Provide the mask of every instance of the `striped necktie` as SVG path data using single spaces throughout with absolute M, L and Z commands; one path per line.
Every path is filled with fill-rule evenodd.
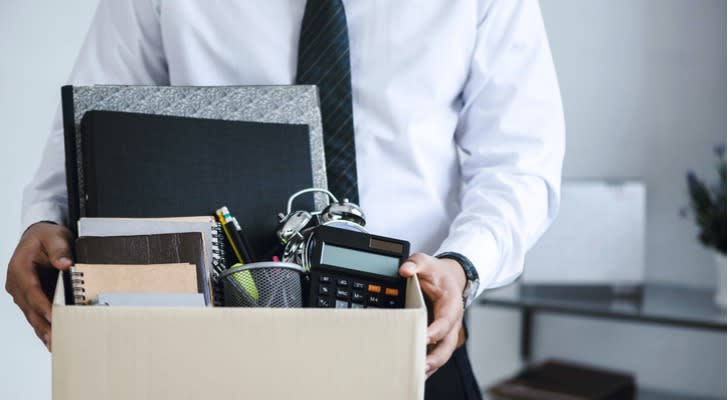
M 349 47 L 347 24 L 344 7 L 341 0 L 308 0 L 306 6 L 301 28 L 296 83 L 301 84 L 314 84 L 318 86 L 320 96 L 328 186 L 331 191 L 341 199 L 345 198 L 354 203 L 358 203 L 358 195 L 352 105 Z

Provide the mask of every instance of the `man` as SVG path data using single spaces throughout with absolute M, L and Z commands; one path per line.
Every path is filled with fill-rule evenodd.
M 564 129 L 558 86 L 537 0 L 381 1 L 329 0 L 248 2 L 136 0 L 102 0 L 69 81 L 74 84 L 231 85 L 319 84 L 329 180 L 337 194 L 348 193 L 366 210 L 371 232 L 410 240 L 415 253 L 400 269 L 402 276 L 420 275 L 424 294 L 431 300 L 434 318 L 428 329 L 427 398 L 480 398 L 464 348 L 460 345 L 463 310 L 482 290 L 508 284 L 520 274 L 525 252 L 547 227 L 558 207 Z M 33 266 L 47 263 L 63 271 L 71 265 L 67 212 L 61 120 L 57 118 L 38 172 L 25 191 L 23 221 L 26 229 L 10 262 L 6 287 L 38 335 L 50 348 L 50 304 L 41 291 Z

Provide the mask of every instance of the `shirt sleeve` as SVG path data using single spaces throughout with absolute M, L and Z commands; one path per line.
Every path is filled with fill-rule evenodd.
M 464 155 L 462 165 L 463 187 L 461 198 L 461 210 L 451 225 L 449 235 L 436 253 L 455 252 L 466 256 L 476 267 L 480 281 L 479 292 L 510 283 L 522 273 L 525 253 L 545 230 L 558 210 L 564 145 L 564 120 L 558 84 L 538 2 L 534 0 L 493 0 L 483 5 L 469 75 L 462 94 L 462 109 L 455 138 Z
M 106 84 L 142 84 L 159 85 L 168 84 L 168 72 L 161 39 L 158 4 L 150 0 L 101 0 L 67 83 L 75 85 Z M 33 178 L 24 189 L 22 205 L 22 230 L 39 221 L 48 221 L 67 225 L 68 212 L 64 146 L 61 112 L 59 107 L 43 152 L 40 164 Z

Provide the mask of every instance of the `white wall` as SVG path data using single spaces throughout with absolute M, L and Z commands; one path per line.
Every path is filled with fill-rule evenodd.
M 97 0 L 76 0 L 69 2 L 26 0 L 1 0 L 0 5 L 0 120 L 2 124 L 0 151 L 0 180 L 3 186 L 0 198 L 0 264 L 0 287 L 4 288 L 7 263 L 18 240 L 20 225 L 20 204 L 22 187 L 31 177 L 38 165 L 40 153 L 60 98 L 60 86 L 65 82 L 91 19 Z M 33 400 L 50 399 L 50 355 L 3 288 L 0 292 L 0 393 L 0 399 L 24 399 Z
M 725 1 L 717 0 L 541 0 L 560 79 L 568 129 L 565 173 L 567 177 L 642 177 L 648 184 L 648 278 L 703 287 L 711 284 L 710 259 L 695 241 L 692 222 L 679 219 L 677 210 L 687 202 L 684 189 L 684 173 L 689 167 L 707 175 L 711 170 L 710 150 L 714 144 L 725 143 L 726 78 L 725 49 Z M 59 98 L 59 88 L 65 80 L 92 15 L 96 0 L 77 0 L 72 2 L 5 0 L 0 1 L 0 118 L 3 128 L 0 150 L 0 177 L 4 185 L 0 206 L 0 259 L 3 263 L 0 281 L 4 286 L 4 267 L 18 238 L 21 188 L 34 171 Z M 536 319 L 535 356 L 539 358 L 556 355 L 636 370 L 642 384 L 701 394 L 725 394 L 725 335 L 559 317 L 541 317 Z M 0 399 L 50 399 L 50 357 L 7 294 L 0 292 Z M 484 384 L 517 370 L 518 315 L 506 310 L 478 309 L 472 310 L 471 351 L 478 376 Z
M 645 181 L 648 188 L 646 253 L 647 279 L 693 286 L 711 286 L 714 278 L 710 254 L 695 241 L 696 229 L 691 220 L 679 218 L 678 210 L 688 203 L 685 187 L 685 172 L 692 168 L 704 176 L 714 177 L 712 147 L 726 142 L 726 0 L 541 0 L 545 24 L 549 35 L 564 102 L 567 130 L 567 149 L 564 168 L 565 178 L 607 178 L 636 177 Z M 719 396 L 726 393 L 726 334 L 556 316 L 542 316 L 535 319 L 534 358 L 561 357 L 635 371 L 640 384 L 681 392 Z M 479 309 L 472 312 L 473 326 L 471 350 L 478 376 L 484 384 L 512 373 L 518 368 L 517 352 L 519 319 L 516 313 L 502 310 Z

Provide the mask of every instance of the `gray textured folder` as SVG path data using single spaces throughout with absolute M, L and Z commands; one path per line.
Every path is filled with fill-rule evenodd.
M 69 180 L 69 188 L 76 187 L 78 193 L 69 193 L 70 203 L 77 202 L 76 210 L 71 204 L 70 214 L 71 218 L 70 225 L 75 228 L 75 220 L 85 215 L 85 195 L 80 122 L 85 113 L 90 110 L 100 110 L 239 121 L 297 124 L 309 125 L 311 163 L 314 187 L 327 188 L 321 121 L 317 87 L 309 85 L 275 86 L 204 87 L 167 86 L 127 86 L 96 85 L 90 86 L 63 87 L 64 129 L 75 130 L 75 159 L 67 159 L 67 167 L 75 170 L 75 181 Z M 321 208 L 328 202 L 324 196 L 316 196 L 316 208 Z

